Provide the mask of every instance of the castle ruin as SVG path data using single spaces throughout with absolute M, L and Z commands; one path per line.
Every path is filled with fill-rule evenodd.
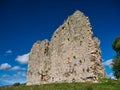
M 67 20 L 55 31 L 50 41 L 46 40 L 48 39 L 41 41 L 37 41 L 33 46 L 30 53 L 29 57 L 28 66 L 27 85 L 33 85 L 60 82 L 84 82 L 89 81 L 94 82 L 98 82 L 98 77 L 105 77 L 106 75 L 105 71 L 102 65 L 101 53 L 100 46 L 100 42 L 98 38 L 93 36 L 92 28 L 89 19 L 81 12 L 77 10 L 73 15 L 69 16 Z

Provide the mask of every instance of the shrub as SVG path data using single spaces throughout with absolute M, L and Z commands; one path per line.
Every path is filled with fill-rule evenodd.
M 14 83 L 13 86 L 19 86 L 20 85 L 19 81 L 18 83 Z

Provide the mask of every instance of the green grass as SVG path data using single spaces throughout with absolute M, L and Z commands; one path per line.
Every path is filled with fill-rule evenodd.
M 0 88 L 0 90 L 120 90 L 120 80 L 116 80 L 104 79 L 100 79 L 100 83 L 94 83 L 88 82 L 82 83 L 78 82 L 80 83 L 76 82 L 70 83 L 54 83 L 50 84 L 38 85 L 34 85 L 30 86 L 22 85 L 16 86 L 6 87 Z

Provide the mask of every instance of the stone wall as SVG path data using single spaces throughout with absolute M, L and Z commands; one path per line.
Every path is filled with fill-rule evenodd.
M 103 77 L 107 76 L 106 75 L 105 71 L 102 65 L 100 45 L 100 42 L 98 38 L 93 36 L 92 28 L 91 27 L 88 17 L 87 17 L 81 12 L 77 10 L 73 15 L 69 16 L 67 20 L 55 31 L 50 41 L 46 40 L 42 41 L 37 41 L 33 46 L 30 53 L 29 57 L 28 66 L 27 85 L 41 84 L 59 82 L 84 82 L 88 81 L 97 82 L 98 80 L 98 76 Z

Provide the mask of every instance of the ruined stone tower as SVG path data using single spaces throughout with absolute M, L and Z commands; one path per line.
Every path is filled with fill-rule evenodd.
M 29 57 L 28 66 L 27 85 L 41 84 L 59 82 L 83 82 L 88 81 L 97 82 L 98 80 L 98 76 L 103 77 L 105 77 L 105 71 L 102 65 L 101 55 L 101 51 L 99 47 L 100 43 L 99 39 L 93 36 L 92 28 L 91 27 L 88 17 L 87 17 L 81 12 L 77 10 L 73 15 L 69 16 L 67 20 L 55 31 L 50 41 L 46 40 L 42 41 L 37 41 L 33 46 L 30 53 Z

